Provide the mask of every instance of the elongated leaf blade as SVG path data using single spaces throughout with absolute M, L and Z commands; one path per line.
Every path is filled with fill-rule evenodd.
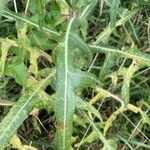
M 103 120 L 100 114 L 96 108 L 87 102 L 83 100 L 79 97 L 76 97 L 76 107 L 87 111 L 93 114 L 103 123 Z
M 117 48 L 113 48 L 102 46 L 98 46 L 90 45 L 91 50 L 92 48 L 93 53 L 96 52 L 94 53 L 99 52 L 107 53 L 110 52 L 115 53 L 117 55 L 122 56 L 126 58 L 129 58 L 137 60 L 142 64 L 148 66 L 150 66 L 150 55 L 138 50 L 138 49 L 133 50 L 129 49 L 124 51 L 122 51 Z
M 28 19 L 21 17 L 19 15 L 9 11 L 5 10 L 2 11 L 2 16 L 4 16 L 9 19 L 12 18 L 15 20 L 16 19 L 18 19 L 24 22 L 37 28 L 41 28 L 40 27 L 37 23 L 33 22 Z M 61 35 L 57 32 L 45 27 L 42 28 L 42 29 L 54 35 L 59 36 Z
M 49 79 L 51 76 L 50 74 L 34 91 L 32 90 L 31 89 L 26 91 L 20 98 L 17 102 L 16 105 L 13 106 L 7 115 L 2 121 L 0 124 L 0 149 L 4 149 L 4 148 L 11 138 L 12 137 L 23 122 L 28 116 L 29 114 L 35 106 L 37 104 L 35 103 L 40 103 L 39 98 L 40 92 L 39 92 L 43 86 Z
M 112 29 L 110 25 L 108 25 L 104 30 L 103 32 L 98 35 L 96 39 L 97 39 L 94 43 L 94 45 L 97 45 L 102 42 L 103 44 L 106 40 L 107 42 L 112 32 Z M 134 16 L 140 9 L 134 9 L 130 11 L 128 11 L 123 14 L 122 15 L 121 19 L 119 19 L 116 23 L 115 27 L 117 27 L 124 24 L 126 22 Z
M 110 10 L 110 19 L 112 31 L 114 30 L 116 23 L 117 15 L 120 3 L 120 0 L 113 0 L 111 1 Z
M 71 83 L 71 79 L 69 75 L 69 72 L 73 71 L 72 63 L 73 59 L 72 60 L 73 54 L 73 50 L 72 52 L 69 46 L 69 34 L 71 30 L 72 25 L 74 20 L 74 18 L 72 18 L 69 23 L 68 25 L 64 43 L 63 44 L 62 42 L 57 51 L 57 62 L 56 66 L 57 70 L 56 76 L 57 80 L 56 87 L 56 99 L 55 108 L 57 125 L 56 138 L 56 149 L 59 150 L 69 150 L 71 146 L 72 127 L 74 110 L 75 106 L 75 97 L 73 85 Z

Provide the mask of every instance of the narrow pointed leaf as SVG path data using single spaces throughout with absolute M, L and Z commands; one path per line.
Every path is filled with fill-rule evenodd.
M 102 81 L 102 83 L 108 74 L 109 76 L 109 73 L 112 73 L 110 71 L 112 67 L 113 67 L 115 63 L 116 57 L 117 56 L 113 55 L 115 54 L 110 52 L 106 54 L 106 58 L 100 71 L 99 76 L 100 81 Z
M 103 123 L 103 120 L 98 110 L 93 106 L 89 103 L 83 100 L 79 97 L 76 97 L 76 104 L 75 102 L 76 107 L 81 109 L 84 110 L 85 110 L 93 114 Z
M 113 0 L 111 1 L 110 10 L 110 19 L 112 31 L 114 30 L 116 25 L 117 15 L 120 3 L 120 0 Z
M 133 49 L 128 49 L 124 51 L 120 50 L 117 48 L 113 48 L 102 46 L 98 46 L 90 45 L 90 47 L 93 51 L 93 53 L 96 52 L 94 53 L 98 52 L 102 52 L 104 53 L 111 52 L 116 54 L 117 57 L 117 55 L 122 56 L 126 58 L 129 58 L 137 60 L 142 64 L 146 66 L 150 66 L 150 55 L 141 51 L 137 49 L 136 48 L 132 50 Z
M 24 22 L 37 28 L 41 28 L 40 27 L 37 23 L 33 22 L 28 19 L 22 17 L 17 14 L 16 15 L 15 13 L 5 10 L 1 12 L 4 14 L 1 14 L 9 19 L 11 16 L 14 20 L 18 19 Z M 44 30 L 56 36 L 60 36 L 61 35 L 57 32 L 45 27 L 43 27 L 43 31 Z
M 12 46 L 16 46 L 16 42 L 12 40 L 6 39 L 0 39 L 1 44 L 0 49 L 1 56 L 0 61 L 0 75 L 3 76 L 4 76 L 5 66 L 7 56 L 9 48 Z
M 28 116 L 29 114 L 35 106 L 37 102 L 38 103 L 39 103 L 41 99 L 38 98 L 41 96 L 37 96 L 41 94 L 39 92 L 43 86 L 49 79 L 51 76 L 50 74 L 34 91 L 32 90 L 28 90 L 25 92 L 24 93 L 17 102 L 16 105 L 15 105 L 11 108 L 9 112 L 6 116 L 2 121 L 0 124 L 0 149 L 3 149 L 8 143 L 11 138 L 16 132 L 17 130 L 23 122 Z
M 98 2 L 98 0 L 93 0 L 95 1 L 92 0 L 89 5 L 87 5 L 81 14 L 80 17 L 81 20 L 86 19 L 92 11 L 94 7 L 95 7 Z
M 132 77 L 134 74 L 139 68 L 139 64 L 135 61 L 133 61 L 131 65 L 130 64 L 129 68 L 124 71 L 123 79 L 124 77 L 123 85 L 121 91 L 121 95 L 123 100 L 126 106 L 129 102 L 130 98 L 130 86 Z
M 121 19 L 119 19 L 116 23 L 116 27 L 120 26 L 121 25 L 122 25 L 136 14 L 140 9 L 134 9 L 130 11 L 123 10 L 125 11 L 125 13 L 123 12 L 124 13 L 120 15 L 122 15 Z M 110 25 L 106 27 L 103 32 L 98 35 L 96 39 L 97 39 L 94 43 L 94 45 L 98 45 L 100 43 L 108 40 L 112 32 L 112 29 Z
M 72 126 L 73 124 L 73 117 L 75 106 L 75 97 L 74 90 L 69 73 L 73 71 L 73 51 L 69 45 L 69 34 L 71 30 L 74 19 L 75 18 L 72 18 L 69 23 L 67 29 L 65 37 L 65 41 L 59 45 L 59 47 L 57 50 L 57 61 L 56 65 L 57 71 L 56 76 L 57 80 L 56 85 L 56 101 L 55 105 L 56 119 L 57 124 L 56 139 L 56 149 L 59 150 L 69 150 L 71 147 Z

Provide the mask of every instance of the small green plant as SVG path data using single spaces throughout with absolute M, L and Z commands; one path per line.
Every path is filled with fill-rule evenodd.
M 25 150 L 30 149 L 54 149 L 58 150 L 83 149 L 93 149 L 91 146 L 93 144 L 94 149 L 111 150 L 124 149 L 135 149 L 139 147 L 146 148 L 150 148 L 148 135 L 150 123 L 149 113 L 149 83 L 147 74 L 149 73 L 150 61 L 149 49 L 150 43 L 150 36 L 149 15 L 150 17 L 149 1 L 96 0 L 80 0 L 76 1 L 66 0 L 28 0 L 24 1 L 10 0 L 5 1 L 1 0 L 0 9 L 0 15 L 1 19 L 0 26 L 0 77 L 1 81 L 0 92 L 0 104 L 2 113 L 0 117 L 0 150 L 7 148 L 21 149 Z M 40 112 L 45 109 L 52 121 L 52 125 L 47 126 L 40 120 Z M 23 134 L 26 129 L 25 122 L 27 122 L 27 128 L 33 130 L 29 133 L 30 137 Z M 28 122 L 30 116 L 32 116 L 32 123 Z M 51 136 L 51 142 L 45 138 Z M 142 142 L 143 136 L 146 141 Z M 7 29 L 5 34 L 3 29 Z M 143 43 L 144 39 L 148 41 Z M 45 113 L 42 117 L 47 116 Z M 26 139 L 25 141 L 20 139 Z

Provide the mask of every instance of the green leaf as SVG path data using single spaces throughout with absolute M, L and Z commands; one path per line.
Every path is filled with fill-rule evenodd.
M 69 22 L 65 36 L 65 38 L 64 43 L 60 43 L 60 44 L 57 50 L 57 58 L 56 69 L 57 73 L 56 74 L 56 96 L 55 109 L 57 126 L 56 135 L 56 149 L 61 150 L 61 149 L 65 150 L 69 150 L 71 147 L 72 126 L 73 124 L 73 117 L 75 106 L 75 95 L 74 90 L 69 73 L 73 71 L 73 51 L 69 45 L 69 38 L 70 38 L 69 34 L 71 31 L 72 26 L 74 21 L 74 18 L 72 18 Z
M 0 3 L 0 18 L 1 16 L 2 11 L 6 9 L 7 7 L 8 2 L 12 1 L 10 0 L 1 0 Z
M 116 147 L 116 142 L 113 140 L 107 140 L 103 134 L 101 132 L 97 126 L 93 121 L 93 120 L 90 119 L 87 114 L 83 112 L 84 116 L 88 119 L 92 127 L 93 127 L 93 131 L 96 133 L 98 138 L 102 141 L 104 145 L 103 150 L 112 150 L 110 149 L 117 150 L 115 149 Z
M 90 50 L 88 45 L 79 37 L 75 34 L 74 33 L 70 33 L 70 41 L 72 46 L 74 46 L 74 47 L 79 49 L 80 51 L 79 50 L 80 53 L 80 57 L 81 55 L 83 59 L 84 56 L 85 58 L 87 54 L 87 56 L 89 64 L 92 60 L 92 54 Z
M 34 93 L 27 91 L 27 92 L 23 94 L 14 107 L 12 107 L 12 108 L 7 115 L 2 121 L 0 124 L 0 149 L 3 149 L 9 141 L 13 135 L 14 135 L 16 131 L 22 123 L 28 116 L 31 110 L 33 109 L 35 101 L 36 101 L 37 97 L 35 97 L 35 93 Z
M 137 70 L 139 69 L 139 65 L 138 62 L 134 61 L 133 61 L 131 65 L 130 65 L 128 69 L 126 69 L 123 73 L 123 83 L 121 91 L 121 94 L 122 98 L 125 103 L 126 106 L 129 102 L 130 98 L 130 85 L 132 77 Z
M 67 0 L 56 0 L 56 1 L 58 4 L 63 15 L 67 15 L 69 12 L 70 7 L 69 6 L 67 2 L 65 1 Z
M 117 16 L 120 3 L 120 0 L 112 0 L 110 6 L 110 19 L 112 31 L 114 31 L 116 24 Z
M 53 44 L 50 39 L 50 35 L 45 32 L 37 30 L 37 29 L 33 30 L 30 30 L 32 31 L 28 33 L 28 37 L 31 43 L 32 47 L 37 47 L 43 50 L 46 50 L 50 48 L 52 49 L 53 48 Z
M 116 56 L 114 55 L 115 54 L 110 52 L 106 54 L 106 57 L 102 67 L 100 71 L 99 76 L 100 81 L 104 82 L 103 81 L 105 80 L 106 76 L 107 76 L 111 73 L 111 69 L 114 65 L 115 64 Z
M 87 3 L 89 3 L 87 6 L 86 2 L 84 2 L 84 0 L 80 0 L 80 4 L 78 4 L 81 8 L 82 4 L 86 6 L 82 13 L 80 14 L 80 18 L 82 20 L 86 19 L 90 14 L 91 13 L 98 2 L 98 0 L 94 0 L 94 1 L 93 0 L 89 0 L 89 2 L 87 2 Z M 81 3 L 83 3 L 81 4 Z M 78 2 L 79 3 L 79 2 Z M 85 4 L 86 4 L 86 5 Z
M 5 74 L 14 78 L 18 84 L 25 86 L 27 82 L 27 76 L 28 72 L 27 74 L 27 68 L 24 64 L 23 62 L 19 64 L 13 64 L 6 66 Z
M 75 124 L 78 125 L 82 126 L 82 127 L 86 128 L 86 124 L 89 122 L 84 118 L 82 118 L 75 114 L 74 115 L 74 119 L 73 119 Z
M 150 55 L 139 50 L 137 48 L 129 49 L 123 51 L 118 49 L 119 48 L 114 48 L 102 46 L 89 45 L 91 49 L 91 50 L 93 53 L 102 52 L 104 53 L 111 52 L 116 54 L 117 57 L 117 55 L 122 56 L 126 58 L 129 58 L 137 60 L 140 64 L 147 66 L 150 66 Z
M 124 8 L 123 12 L 122 12 L 120 17 L 122 18 L 120 19 L 116 22 L 116 27 L 121 26 L 122 25 L 135 15 L 140 9 L 134 9 L 130 11 L 125 9 Z M 109 24 L 104 30 L 103 32 L 99 34 L 96 38 L 96 42 L 95 40 L 94 45 L 98 45 L 100 43 L 106 43 L 104 42 L 108 41 L 109 38 L 112 32 L 111 26 Z
M 84 144 L 88 143 L 92 143 L 94 141 L 98 138 L 97 135 L 98 134 L 94 131 L 93 131 L 79 143 L 76 144 L 75 147 L 79 147 Z
M 0 76 L 4 76 L 5 66 L 7 59 L 6 61 L 7 57 L 8 51 L 11 46 L 17 46 L 16 42 L 12 40 L 10 40 L 6 38 L 7 39 L 0 39 L 1 44 L 0 49 L 0 56 L 1 54 L 0 63 Z
M 24 150 L 37 150 L 37 148 L 27 145 L 23 145 L 21 141 L 17 135 L 14 135 L 11 140 L 10 143 L 11 144 L 13 149 Z
M 10 141 L 11 137 L 15 134 L 17 130 L 23 122 L 28 116 L 29 114 L 35 106 L 39 103 L 41 103 L 42 97 L 40 94 L 40 91 L 42 88 L 47 82 L 51 77 L 52 75 L 51 73 L 47 78 L 42 81 L 41 84 L 35 85 L 37 86 L 32 89 L 33 88 L 29 87 L 28 88 L 19 99 L 15 105 L 11 108 L 9 112 L 6 116 L 2 121 L 0 124 L 0 149 L 4 149 L 4 148 L 9 141 Z
M 19 16 L 19 15 L 9 11 L 4 10 L 3 12 L 3 16 L 7 17 L 9 19 L 11 16 L 14 20 L 18 19 L 24 22 L 37 28 L 40 28 L 38 24 L 29 20 L 28 18 L 23 18 Z M 56 36 L 60 36 L 61 35 L 57 32 L 45 27 L 43 27 L 43 30 L 48 32 Z
M 117 145 L 116 140 L 112 139 L 110 139 L 106 141 L 103 148 L 101 149 L 104 150 L 117 150 Z
M 44 12 L 43 8 L 44 10 L 43 0 L 36 0 L 36 5 L 38 16 L 39 28 L 42 29 L 44 20 Z
M 78 70 L 75 71 L 70 73 L 70 74 L 72 81 L 73 86 L 77 88 L 78 86 L 78 88 L 80 87 L 84 88 L 85 87 L 89 87 L 93 86 L 93 87 L 97 85 L 100 85 L 101 84 L 95 75 L 91 74 L 92 73 L 85 72 Z
M 87 111 L 91 113 L 92 114 L 94 114 L 103 124 L 103 120 L 98 110 L 93 106 L 89 103 L 83 100 L 79 97 L 76 97 L 76 107 Z
M 105 123 L 104 130 L 104 135 L 106 135 L 106 133 L 111 126 L 113 125 L 113 121 L 116 120 L 117 116 L 124 111 L 124 107 L 121 106 L 121 107 L 111 114 L 110 116 Z
M 126 140 L 130 143 L 138 146 L 141 148 L 142 146 L 143 148 L 150 149 L 150 145 L 142 143 L 143 142 L 140 142 L 132 140 Z
M 117 138 L 122 141 L 132 150 L 133 148 L 132 147 L 128 142 L 128 140 L 119 135 L 117 135 Z

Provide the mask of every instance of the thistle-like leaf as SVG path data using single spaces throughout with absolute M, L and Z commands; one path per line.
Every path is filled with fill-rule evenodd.
M 93 51 L 93 53 L 101 52 L 104 53 L 111 52 L 116 54 L 116 56 L 118 56 L 133 59 L 138 60 L 139 63 L 143 66 L 143 65 L 146 66 L 150 66 L 150 55 L 141 51 L 136 48 L 132 49 L 128 49 L 123 51 L 124 50 L 120 50 L 117 48 L 113 48 L 102 46 L 98 46 L 90 45 L 91 51 Z
M 114 31 L 116 24 L 117 16 L 120 3 L 120 0 L 113 0 L 111 1 L 110 10 L 110 17 L 111 27 L 112 31 Z
M 93 10 L 93 9 L 98 2 L 98 0 L 93 0 L 95 1 L 92 0 L 89 5 L 87 5 L 81 14 L 80 17 L 81 20 L 86 19 L 90 14 Z
M 89 112 L 92 114 L 94 114 L 103 124 L 103 120 L 98 110 L 93 106 L 89 103 L 83 100 L 79 97 L 76 97 L 76 103 L 75 103 L 77 108 L 88 111 Z
M 9 48 L 12 46 L 17 46 L 16 42 L 12 40 L 6 39 L 0 39 L 1 45 L 0 50 L 1 54 L 0 63 L 0 75 L 3 76 L 4 76 L 5 66 L 7 56 Z
M 75 97 L 74 88 L 71 82 L 71 78 L 69 74 L 69 73 L 73 71 L 73 51 L 69 45 L 69 38 L 70 38 L 69 34 L 71 31 L 72 26 L 74 21 L 74 18 L 72 18 L 69 22 L 66 33 L 64 41 L 64 43 L 60 43 L 60 44 L 57 50 L 57 61 L 56 66 L 57 70 L 56 77 L 57 80 L 56 85 L 56 96 L 55 109 L 57 126 L 56 137 L 56 149 L 61 150 L 63 150 L 70 149 L 71 145 L 72 128 L 73 122 L 73 117 L 75 106 Z
M 121 19 L 119 19 L 116 23 L 115 27 L 117 27 L 124 24 L 126 22 L 136 14 L 140 9 L 134 9 L 130 11 L 128 10 L 129 11 L 126 10 L 125 9 L 121 15 Z M 100 44 L 102 42 L 103 44 L 104 41 L 108 41 L 109 38 L 112 32 L 111 26 L 110 25 L 106 27 L 103 32 L 98 35 L 96 39 L 98 39 L 92 44 L 96 45 Z
M 139 65 L 138 62 L 137 62 L 133 60 L 132 64 L 129 66 L 129 68 L 124 71 L 123 78 L 124 79 L 123 84 L 121 91 L 121 95 L 123 100 L 126 106 L 129 102 L 130 98 L 130 92 L 129 94 L 130 89 L 131 79 L 135 72 L 139 69 Z
M 4 148 L 11 138 L 16 132 L 17 130 L 23 122 L 28 116 L 29 114 L 32 110 L 37 104 L 37 103 L 41 103 L 41 99 L 42 97 L 40 95 L 40 91 L 46 82 L 50 79 L 52 75 L 51 74 L 34 90 L 29 88 L 20 98 L 17 102 L 10 110 L 6 116 L 2 121 L 0 124 L 0 149 L 4 149 Z

